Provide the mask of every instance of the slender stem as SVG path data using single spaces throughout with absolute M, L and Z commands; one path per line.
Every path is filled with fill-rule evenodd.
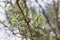
M 47 15 L 46 14 L 46 13 L 42 6 L 39 4 L 37 0 L 35 1 L 38 3 L 39 7 L 41 7 L 42 8 L 42 12 L 44 16 L 45 17 L 47 22 L 55 34 L 56 34 L 56 32 L 54 28 L 52 26 Z
M 31 40 L 33 40 L 32 32 L 28 21 L 27 22 L 26 16 L 25 16 L 23 11 L 21 7 L 18 2 L 20 1 L 18 0 L 16 0 L 16 3 L 22 14 L 27 25 L 31 36 Z

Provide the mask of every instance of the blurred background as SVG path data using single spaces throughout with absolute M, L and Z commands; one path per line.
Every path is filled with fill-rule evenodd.
M 60 0 L 0 0 L 0 40 L 60 40 Z

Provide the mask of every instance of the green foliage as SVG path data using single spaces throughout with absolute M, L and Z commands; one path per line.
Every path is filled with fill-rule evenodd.
M 46 19 L 42 13 L 39 13 L 39 14 L 33 14 L 33 13 L 30 13 L 24 2 L 23 2 L 24 0 L 20 0 L 19 3 L 21 5 L 21 7 L 24 13 L 24 15 L 22 14 L 21 10 L 19 10 L 18 6 L 15 4 L 14 5 L 10 5 L 10 4 L 5 3 L 6 6 L 7 6 L 6 8 L 8 7 L 7 13 L 6 13 L 9 19 L 10 22 L 11 22 L 11 28 L 17 28 L 17 30 L 19 31 L 19 33 L 21 33 L 21 35 L 24 37 L 24 36 L 27 36 L 27 38 L 31 38 L 30 31 L 29 32 L 28 25 L 27 25 L 26 20 L 28 21 L 32 34 L 32 36 L 34 40 L 55 40 L 55 37 L 49 37 L 49 35 L 48 35 L 49 31 L 44 29 L 44 28 L 47 28 L 47 29 L 49 28 L 49 25 L 47 24 Z M 50 16 L 51 19 L 56 20 L 54 18 L 55 17 L 55 14 L 47 14 L 48 16 Z M 32 14 L 32 19 L 31 19 L 32 20 L 32 23 L 30 22 L 30 16 L 29 15 Z M 60 34 L 58 35 L 58 38 L 60 38 Z M 44 31 L 47 31 L 47 33 L 45 33 Z M 60 19 L 57 20 L 60 21 Z M 6 26 L 6 25 L 3 25 Z M 25 15 L 25 17 L 24 16 Z M 25 18 L 25 17 L 27 17 Z M 25 19 L 27 19 L 25 20 Z M 43 28 L 43 27 L 45 27 Z M 9 6 L 8 6 L 9 5 Z M 31 11 L 31 10 L 30 10 Z M 53 15 L 54 15 L 54 16 Z M 52 17 L 53 16 L 53 17 Z M 14 31 L 14 30 L 13 30 Z
M 12 6 L 12 9 L 10 9 L 7 12 L 9 19 L 10 19 L 11 23 L 12 24 L 11 27 L 13 27 L 13 28 L 17 28 L 17 25 L 19 28 L 20 29 L 20 33 L 27 35 L 27 37 L 30 37 L 30 34 L 27 27 L 26 22 L 24 21 L 23 15 L 21 13 L 16 6 Z M 33 15 L 33 17 L 32 17 L 33 19 L 32 19 L 33 23 L 30 23 L 32 28 L 31 29 L 32 29 L 32 34 L 33 34 L 34 39 L 36 38 L 38 40 L 38 38 L 42 38 L 44 36 L 44 32 L 43 31 L 40 31 L 40 27 L 42 27 L 45 26 L 46 23 L 46 21 L 44 20 L 45 19 L 44 16 L 42 15 L 42 13 Z M 26 18 L 29 18 L 30 13 L 28 12 L 28 15 L 26 15 Z M 27 14 L 27 13 L 26 13 Z M 27 20 L 28 20 L 28 19 Z

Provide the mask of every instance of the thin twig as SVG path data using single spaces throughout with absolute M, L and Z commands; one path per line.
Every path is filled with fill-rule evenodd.
M 31 36 L 31 40 L 33 40 L 32 36 L 33 38 L 32 33 L 28 20 L 27 22 L 26 16 L 25 16 L 23 11 L 21 7 L 18 2 L 20 1 L 18 0 L 16 0 L 16 3 L 22 14 L 27 25 Z
M 43 8 L 38 2 L 37 0 L 36 1 L 42 9 L 42 12 L 45 17 L 47 21 L 47 22 L 55 34 L 56 34 L 56 33 L 49 20 L 46 14 L 44 9 Z

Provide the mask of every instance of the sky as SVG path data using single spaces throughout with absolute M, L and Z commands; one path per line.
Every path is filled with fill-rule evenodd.
M 9 31 L 7 31 L 8 29 L 6 31 L 3 25 L 1 23 L 0 25 L 0 40 L 18 40 L 17 37 L 13 36 L 11 32 Z M 5 20 L 6 21 L 5 13 L 3 8 L 2 7 L 4 7 L 5 6 L 4 3 L 0 2 L 1 7 L 2 6 L 1 8 L 0 6 L 0 20 L 3 21 Z M 4 1 L 2 0 L 0 0 L 0 1 Z
M 7 30 L 4 29 L 4 26 L 2 24 L 0 24 L 0 40 L 18 40 L 19 39 L 19 40 L 22 40 L 12 35 L 12 33 L 8 29 Z M 5 13 L 4 11 L 3 8 L 0 7 L 0 19 L 1 21 L 5 20 L 6 21 L 6 16 L 5 16 Z M 39 5 L 34 2 L 34 0 L 31 0 L 33 3 L 31 4 L 31 6 L 40 7 L 38 6 Z M 43 2 L 47 2 L 47 0 L 44 0 L 42 3 L 40 0 L 38 0 L 39 2 L 43 6 L 46 5 Z M 4 7 L 5 6 L 4 3 L 0 2 L 0 5 Z M 15 1 L 13 0 L 13 5 Z M 35 11 L 40 10 L 37 8 L 37 10 Z M 48 3 L 52 3 L 50 1 Z M 3 0 L 0 0 L 0 1 L 3 1 Z M 8 32 L 8 34 L 6 32 Z M 35 4 L 34 3 L 35 3 Z M 8 30 L 8 31 L 7 31 Z

